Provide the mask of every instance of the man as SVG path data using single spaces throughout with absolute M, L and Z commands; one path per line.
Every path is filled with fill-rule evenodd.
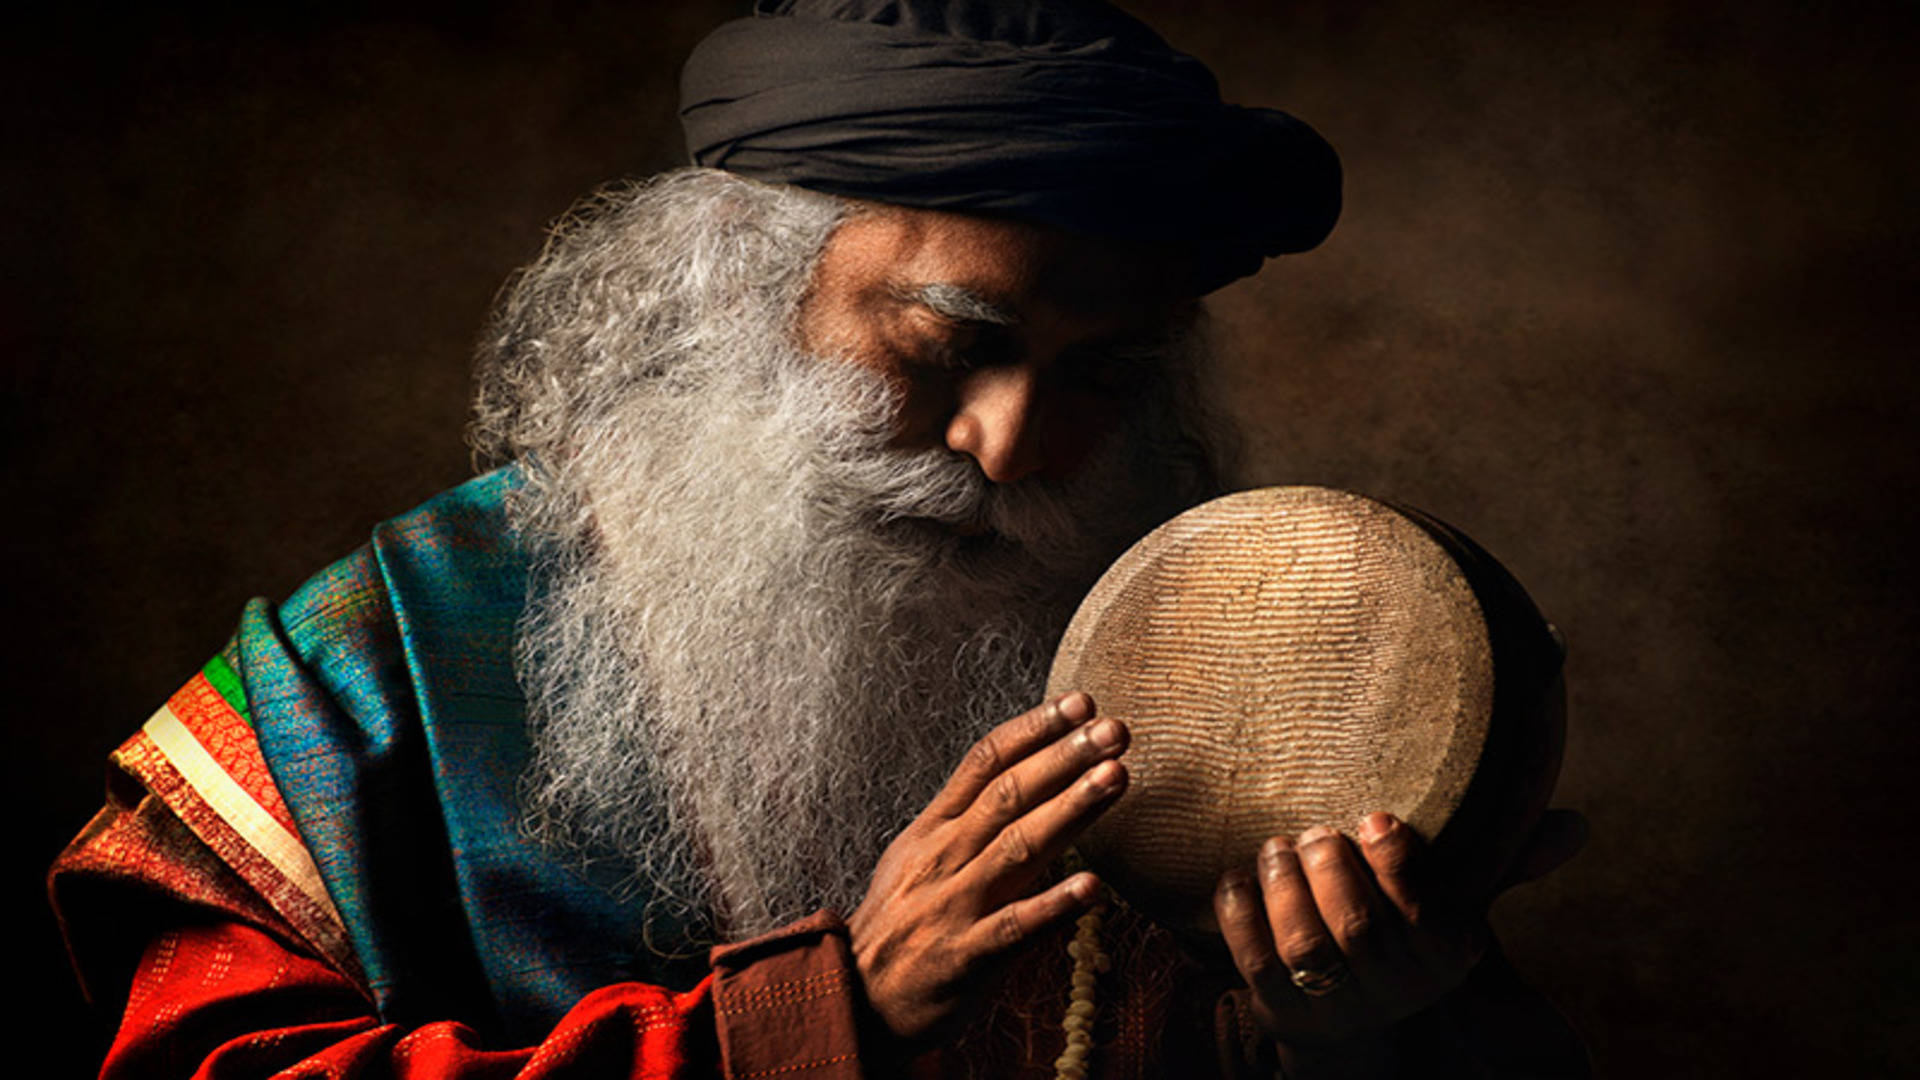
M 687 65 L 683 116 L 697 168 L 602 192 L 579 209 L 505 295 L 483 349 L 475 443 L 505 465 L 396 520 L 277 608 L 250 604 L 233 643 L 116 753 L 108 806 L 56 866 L 54 885 L 80 966 L 97 993 L 128 999 L 108 1075 L 841 1075 L 894 1071 L 1140 1075 L 1287 1070 L 1300 1075 L 1473 1067 L 1577 1068 L 1548 1009 L 1516 988 L 1487 947 L 1476 906 L 1422 891 L 1416 837 L 1383 814 L 1360 822 L 1358 846 L 1328 829 L 1270 844 L 1257 871 L 1223 880 L 1217 907 L 1234 972 L 1208 968 L 1121 907 L 1074 946 L 1109 957 L 1100 1010 L 1069 1039 L 1065 933 L 1102 899 L 1091 874 L 1057 869 L 1076 833 L 1125 792 L 1126 726 L 1079 693 L 1035 705 L 1051 649 L 1080 595 L 1129 541 L 1215 490 L 1214 468 L 1192 383 L 1203 354 L 1200 294 L 1325 237 L 1338 211 L 1338 164 L 1324 140 L 1285 114 L 1222 105 L 1204 68 L 1105 6 L 853 1 L 782 3 L 716 31 Z M 1545 834 L 1514 876 L 1544 868 L 1565 846 Z

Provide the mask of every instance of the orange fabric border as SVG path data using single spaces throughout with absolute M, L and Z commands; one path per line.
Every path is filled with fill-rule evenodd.
M 113 762 L 139 781 L 168 807 L 191 831 L 265 899 L 321 956 L 354 979 L 364 981 L 353 949 L 336 914 L 320 905 L 247 841 L 212 807 L 144 731 L 127 740 L 112 756 Z M 223 769 L 239 757 L 241 769 L 249 778 L 232 777 L 276 819 L 292 824 L 284 802 L 272 785 L 249 728 L 212 727 L 219 717 L 198 716 L 218 741 L 211 745 L 200 741 Z M 203 677 L 193 680 L 210 693 L 236 725 L 240 722 Z M 248 750 L 258 769 L 250 769 L 244 760 Z M 246 735 L 245 750 L 240 746 L 239 734 Z M 199 739 L 202 731 L 188 728 Z M 271 792 L 271 803 L 261 796 Z M 181 716 L 184 725 L 194 723 Z
M 298 830 L 290 811 L 272 779 L 252 728 L 233 708 L 203 672 L 194 676 L 168 700 L 167 706 L 235 782 L 288 831 L 298 835 Z

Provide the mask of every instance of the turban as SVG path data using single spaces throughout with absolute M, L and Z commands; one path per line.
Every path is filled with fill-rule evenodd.
M 1007 216 L 1094 237 L 1182 249 L 1197 260 L 1196 292 L 1204 292 L 1257 271 L 1264 257 L 1310 249 L 1329 233 L 1340 209 L 1340 166 L 1334 149 L 1307 124 L 1281 111 L 1222 103 L 1213 74 L 1197 60 L 1173 49 L 1143 24 L 1103 3 L 972 0 L 760 0 L 753 15 L 722 25 L 696 47 L 683 70 L 681 115 L 692 161 L 751 178 L 900 206 Z

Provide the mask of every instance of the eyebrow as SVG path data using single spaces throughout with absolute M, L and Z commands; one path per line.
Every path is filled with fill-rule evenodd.
M 941 317 L 955 322 L 1001 326 L 1012 326 L 1018 322 L 1017 317 L 1004 307 L 963 286 L 939 282 L 916 285 L 899 285 L 894 288 L 895 295 L 902 300 L 925 307 Z

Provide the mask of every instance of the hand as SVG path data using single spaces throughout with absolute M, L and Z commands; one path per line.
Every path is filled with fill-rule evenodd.
M 1268 1036 L 1285 1047 L 1327 1046 L 1379 1031 L 1425 1008 L 1462 981 L 1481 956 L 1489 939 L 1484 908 L 1454 906 L 1422 880 L 1420 837 L 1390 815 L 1376 812 L 1360 820 L 1358 849 L 1337 831 L 1323 827 L 1306 831 L 1294 843 L 1276 836 L 1264 846 L 1257 861 L 1258 879 L 1241 869 L 1222 876 L 1214 907 L 1233 961 L 1251 991 L 1254 1015 Z M 1545 816 L 1509 876 L 1511 882 L 1540 875 L 1572 856 L 1584 840 L 1584 819 L 1560 811 Z
M 847 921 L 856 965 L 882 1038 L 907 1053 L 957 1026 L 991 988 L 1011 951 L 1037 933 L 1090 907 L 1098 895 L 1093 874 L 1077 873 L 1035 895 L 1027 895 L 1039 875 L 1126 788 L 1127 771 L 1116 759 L 1127 746 L 1127 729 L 1115 719 L 1094 720 L 1094 703 L 1084 694 L 1074 692 L 1002 724 L 973 747 L 929 807 L 885 850 L 865 898 Z

